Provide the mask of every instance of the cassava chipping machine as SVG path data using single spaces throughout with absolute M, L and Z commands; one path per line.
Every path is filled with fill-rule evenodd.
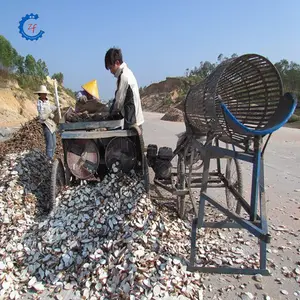
M 120 170 L 127 173 L 133 170 L 139 175 L 144 182 L 146 193 L 149 189 L 149 179 L 147 161 L 144 154 L 144 145 L 142 133 L 139 127 L 133 127 L 126 130 L 122 128 L 123 119 L 109 117 L 107 113 L 102 113 L 88 114 L 85 113 L 73 114 L 72 118 L 69 111 L 60 119 L 59 130 L 63 147 L 63 160 L 58 158 L 54 160 L 52 168 L 51 179 L 50 205 L 52 209 L 58 205 L 57 201 L 57 197 L 61 190 L 67 185 L 77 185 L 84 181 L 100 182 L 109 171 L 117 165 Z
M 256 54 L 246 54 L 223 62 L 202 82 L 191 87 L 184 100 L 184 114 L 186 131 L 179 137 L 175 151 L 167 147 L 158 147 L 153 144 L 147 146 L 147 163 L 155 172 L 154 184 L 170 192 L 177 197 L 177 212 L 182 219 L 185 215 L 188 198 L 190 199 L 195 215 L 192 223 L 191 250 L 189 270 L 196 271 L 218 273 L 260 274 L 269 275 L 266 265 L 266 249 L 270 239 L 267 222 L 264 182 L 264 155 L 266 147 L 273 132 L 281 128 L 293 114 L 297 104 L 296 98 L 291 93 L 284 93 L 281 79 L 274 65 L 268 59 Z M 214 266 L 196 265 L 196 239 L 197 229 L 204 228 L 243 228 L 258 238 L 260 248 L 259 266 L 251 268 L 247 267 Z M 249 199 L 243 196 L 241 162 L 252 164 L 252 174 L 249 188 L 251 192 Z M 218 209 L 227 218 L 221 221 L 209 222 L 204 220 L 205 215 L 206 203 Z M 208 188 L 225 188 L 226 201 L 222 202 L 208 193 Z M 200 196 L 195 199 L 194 194 L 195 189 L 200 190 Z M 209 171 L 215 161 L 214 171 Z M 226 161 L 225 167 L 221 162 Z

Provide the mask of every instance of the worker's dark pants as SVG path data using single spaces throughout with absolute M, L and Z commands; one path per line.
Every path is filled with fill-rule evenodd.
M 46 146 L 46 154 L 51 160 L 54 156 L 56 145 L 56 133 L 51 133 L 51 132 L 48 127 L 44 124 L 42 124 L 44 135 Z

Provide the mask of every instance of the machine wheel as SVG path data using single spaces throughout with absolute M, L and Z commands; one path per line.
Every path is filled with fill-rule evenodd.
M 183 190 L 186 189 L 185 169 L 185 164 L 182 155 L 178 155 L 177 172 L 177 189 Z M 180 218 L 183 219 L 185 215 L 186 207 L 186 197 L 185 195 L 183 196 L 177 196 L 177 211 Z
M 229 186 L 231 186 L 242 195 L 243 189 L 242 180 L 242 176 L 241 167 L 237 159 L 230 158 L 227 160 L 225 178 L 227 179 Z M 240 202 L 236 200 L 235 196 L 233 195 L 228 187 L 226 187 L 225 190 L 227 206 L 230 211 L 234 211 L 235 213 L 240 214 L 241 210 L 241 206 Z
M 62 161 L 59 159 L 55 159 L 52 166 L 51 179 L 50 192 L 50 196 L 49 207 L 48 205 L 49 211 L 50 211 L 57 207 L 58 204 L 56 199 L 58 195 L 62 190 L 66 184 L 66 181 L 64 167 Z

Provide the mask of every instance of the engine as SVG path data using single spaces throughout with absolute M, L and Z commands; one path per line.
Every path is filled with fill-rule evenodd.
M 169 179 L 171 178 L 172 170 L 172 166 L 171 161 L 173 158 L 173 153 L 171 148 L 167 147 L 160 147 L 157 154 L 157 149 L 158 149 L 157 145 L 151 144 L 147 146 L 147 157 L 148 165 L 154 170 L 155 174 L 155 178 L 160 179 Z

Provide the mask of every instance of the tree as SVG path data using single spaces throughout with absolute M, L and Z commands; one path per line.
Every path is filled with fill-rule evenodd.
M 213 62 L 213 64 L 207 61 L 203 62 L 201 60 L 200 65 L 198 68 L 196 66 L 190 73 L 190 75 L 194 76 L 198 76 L 204 79 L 206 77 L 211 74 L 211 73 L 215 68 L 216 66 Z
M 222 62 L 223 58 L 223 54 L 219 54 L 219 57 L 218 55 L 217 60 L 219 63 Z
M 24 74 L 25 72 L 25 61 L 23 56 L 19 55 L 16 58 L 15 62 L 15 66 L 17 74 Z
M 25 72 L 27 75 L 36 76 L 37 76 L 37 64 L 35 59 L 32 55 L 28 54 L 25 58 L 24 66 L 25 68 Z
M 296 94 L 299 99 L 300 93 L 300 65 L 292 61 L 290 63 L 287 59 L 283 59 L 278 62 L 274 64 L 280 75 L 283 83 L 284 87 L 285 90 Z
M 46 79 L 46 76 L 50 75 L 49 74 L 49 73 L 46 63 L 40 59 L 37 62 L 37 76 L 42 77 L 40 78 Z
M 63 83 L 64 77 L 63 73 L 59 72 L 60 73 L 54 73 L 51 78 L 54 79 L 56 79 L 58 83 L 62 85 Z
M 18 54 L 16 50 L 14 49 L 10 43 L 4 36 L 0 35 L 0 66 L 11 69 L 14 67 Z

